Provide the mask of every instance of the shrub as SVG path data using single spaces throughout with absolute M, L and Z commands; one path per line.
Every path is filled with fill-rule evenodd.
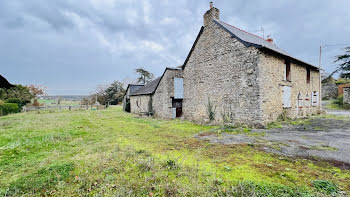
M 208 105 L 207 107 L 209 119 L 211 121 L 215 120 L 216 110 L 216 106 L 214 105 L 213 104 L 209 99 L 208 97 Z
M 179 168 L 179 167 L 176 162 L 175 160 L 170 159 L 166 161 L 164 165 L 164 167 L 165 167 L 170 170 L 176 169 Z
M 4 101 L 0 100 L 0 105 L 6 103 Z
M 319 192 L 325 193 L 325 194 L 333 196 L 337 196 L 336 195 L 338 192 L 338 188 L 333 182 L 326 180 L 314 180 L 312 183 L 313 187 Z
M 343 97 L 344 99 L 343 95 L 342 95 L 338 96 L 338 97 L 336 101 L 339 106 L 342 106 L 343 104 Z
M 17 98 L 8 98 L 10 99 L 6 99 L 5 102 L 6 103 L 15 103 L 19 106 L 19 110 L 21 111 L 23 106 L 23 104 L 21 100 Z
M 287 112 L 288 111 L 284 109 L 277 119 L 281 121 L 285 121 L 288 120 Z
M 0 116 L 3 115 L 5 115 L 13 113 L 17 113 L 19 112 L 19 108 L 18 104 L 14 103 L 3 103 L 5 104 L 1 104 L 0 107 Z

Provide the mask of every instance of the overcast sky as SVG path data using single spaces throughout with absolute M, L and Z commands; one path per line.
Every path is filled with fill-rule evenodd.
M 0 73 L 12 83 L 19 84 L 40 84 L 46 86 L 50 95 L 64 95 L 71 94 L 78 95 L 87 94 L 93 90 L 100 84 L 108 84 L 115 80 L 130 81 L 137 77 L 133 70 L 137 67 L 142 66 L 151 71 L 157 76 L 161 75 L 165 67 L 174 67 L 183 63 L 203 23 L 203 15 L 209 7 L 209 1 L 200 1 L 178 0 L 174 1 L 128 0 L 0 0 Z M 214 2 L 214 6 L 220 9 L 221 20 L 245 30 L 263 36 L 258 30 L 264 27 L 265 35 L 271 35 L 277 45 L 291 54 L 314 65 L 318 65 L 319 46 L 329 44 L 350 44 L 350 0 L 344 0 L 263 0 L 222 0 Z M 327 72 L 331 72 L 334 67 L 334 56 L 342 52 L 343 46 L 324 47 L 323 66 Z

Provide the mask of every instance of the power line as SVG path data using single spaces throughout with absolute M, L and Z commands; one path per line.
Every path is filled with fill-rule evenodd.
M 321 45 L 321 47 L 325 47 L 334 46 L 347 46 L 345 45 L 350 46 L 350 44 L 328 44 L 326 45 Z

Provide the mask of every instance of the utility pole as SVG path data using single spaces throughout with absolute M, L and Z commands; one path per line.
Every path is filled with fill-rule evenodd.
M 320 51 L 319 58 L 319 100 L 320 110 L 322 110 L 322 90 L 321 75 L 321 62 L 322 50 L 322 46 L 320 46 L 320 50 L 319 53 Z

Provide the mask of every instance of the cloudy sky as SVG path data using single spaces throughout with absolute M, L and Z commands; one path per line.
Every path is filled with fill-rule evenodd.
M 110 83 L 114 80 L 128 82 L 137 77 L 133 69 L 142 66 L 157 75 L 161 75 L 165 67 L 182 65 L 203 23 L 202 16 L 209 7 L 209 1 L 169 0 L 156 1 L 148 0 L 9 0 L 0 0 L 0 73 L 12 83 L 28 84 L 32 83 L 47 86 L 49 94 L 54 95 L 73 94 L 78 95 L 87 94 L 95 89 L 97 85 Z M 350 0 L 282 0 L 278 1 L 272 0 L 218 0 L 213 3 L 221 12 L 221 20 L 258 35 L 263 36 L 260 30 L 262 26 L 266 35 L 271 35 L 277 45 L 291 54 L 313 64 L 318 65 L 319 45 L 338 44 L 350 44 Z M 334 55 L 341 53 L 344 46 L 330 46 L 324 47 L 323 66 L 328 73 L 334 68 Z

